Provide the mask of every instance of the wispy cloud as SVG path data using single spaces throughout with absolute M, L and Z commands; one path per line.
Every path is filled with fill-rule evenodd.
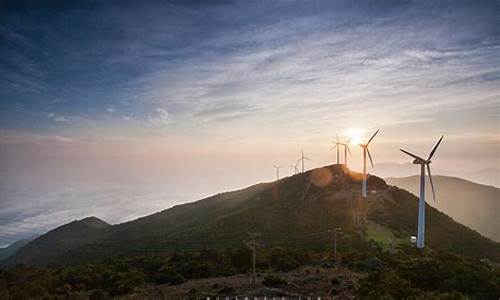
M 71 94 L 70 99 L 59 107 L 70 114 L 93 119 L 97 122 L 124 122 L 132 111 L 137 123 L 163 125 L 174 123 L 194 131 L 224 122 L 234 122 L 239 125 L 261 124 L 267 128 L 271 125 L 283 134 L 281 124 L 300 119 L 305 114 L 312 116 L 307 124 L 299 121 L 293 131 L 304 126 L 315 128 L 323 126 L 332 119 L 346 120 L 360 114 L 368 125 L 388 125 L 412 119 L 427 119 L 423 107 L 446 110 L 459 106 L 492 105 L 492 93 L 498 81 L 500 62 L 497 54 L 500 44 L 489 2 L 472 5 L 457 3 L 451 11 L 448 4 L 405 2 L 382 5 L 384 9 L 378 10 L 368 5 L 353 5 L 347 2 L 329 3 L 325 1 L 314 5 L 297 2 L 280 2 L 263 6 L 237 2 L 218 5 L 184 5 L 177 3 L 169 6 L 151 3 L 132 8 L 125 6 L 119 16 L 112 14 L 113 4 L 93 9 L 89 19 L 83 19 L 85 12 L 76 9 L 73 13 L 74 20 L 81 20 L 85 33 L 78 44 L 66 34 L 56 34 L 48 22 L 46 32 L 52 40 L 32 41 L 26 31 L 32 21 L 26 14 L 26 22 L 3 27 L 2 36 L 12 45 L 25 49 L 24 56 L 31 61 L 12 60 L 12 66 L 22 71 L 24 77 L 36 80 L 44 86 L 36 89 L 48 99 L 60 99 L 59 86 L 69 87 L 62 90 L 63 95 Z M 59 56 L 60 67 L 43 68 L 30 50 L 40 48 L 45 43 L 67 45 L 65 51 L 72 54 Z M 101 21 L 100 15 L 106 15 L 111 33 L 123 32 L 121 39 L 109 34 L 105 40 L 96 27 Z M 47 51 L 47 61 L 57 61 L 58 57 Z M 63 123 L 69 118 L 61 115 L 51 120 Z M 6 72 L 0 72 L 7 80 L 16 81 Z M 381 116 L 381 111 L 392 111 L 390 115 Z M 366 102 L 379 109 L 367 108 Z M 89 67 L 102 64 L 102 69 Z M 109 116 L 103 116 L 97 111 L 106 112 Z M 88 42 L 90 47 L 81 46 Z
M 50 119 L 56 122 L 69 122 L 70 120 L 66 117 L 62 115 L 60 115 L 53 113 L 49 113 L 48 116 Z
M 168 111 L 163 108 L 156 108 L 149 117 L 149 121 L 154 125 L 160 126 L 163 125 L 167 125 L 172 122 L 172 120 L 171 116 L 168 112 Z

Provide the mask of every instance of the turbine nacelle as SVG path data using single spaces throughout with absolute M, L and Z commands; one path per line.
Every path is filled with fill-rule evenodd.
M 434 189 L 431 172 L 430 166 L 431 162 L 431 159 L 441 142 L 444 137 L 445 136 L 441 136 L 437 143 L 434 147 L 430 153 L 428 158 L 426 159 L 425 159 L 414 154 L 403 149 L 400 149 L 402 152 L 414 158 L 413 163 L 414 164 L 416 164 L 427 167 L 427 171 L 431 185 L 434 200 L 435 202 L 435 194 Z M 422 174 L 421 175 L 421 176 L 425 176 L 425 171 L 424 169 Z
M 430 164 L 430 161 L 427 161 L 419 159 L 415 159 L 413 162 L 413 164 L 423 165 L 428 164 Z

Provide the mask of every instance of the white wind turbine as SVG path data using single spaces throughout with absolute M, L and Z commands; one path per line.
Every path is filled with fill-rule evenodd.
M 344 146 L 344 163 L 347 168 L 348 160 L 348 152 L 350 156 L 352 155 L 349 146 L 349 144 L 351 140 L 351 138 L 349 138 L 345 143 L 341 143 L 342 146 Z
M 337 135 L 336 133 L 336 141 L 334 145 L 331 149 L 332 150 L 336 148 L 337 151 L 336 152 L 337 164 L 341 163 L 340 162 L 340 146 L 344 145 L 339 141 L 338 133 Z
M 378 129 L 371 137 L 366 144 L 360 144 L 360 145 L 363 149 L 363 172 L 362 191 L 362 197 L 366 197 L 367 195 L 367 183 L 366 164 L 366 159 L 367 153 L 372 167 L 373 169 L 373 161 L 371 155 L 369 151 L 368 146 L 373 139 L 377 134 L 379 131 Z
M 294 175 L 298 174 L 299 172 L 298 166 L 300 159 L 295 163 L 297 164 L 293 165 L 290 165 L 289 167 L 294 169 Z
M 301 156 L 298 161 L 299 162 L 300 160 L 301 164 L 301 172 L 304 172 L 305 168 L 304 165 L 304 161 L 306 160 L 310 160 L 309 158 L 304 156 L 304 153 L 302 149 L 301 152 Z
M 430 153 L 428 158 L 424 159 L 407 151 L 400 149 L 401 151 L 414 158 L 413 164 L 419 164 L 421 169 L 420 178 L 420 194 L 418 208 L 418 221 L 417 244 L 417 248 L 424 248 L 425 240 L 425 178 L 426 166 L 428 172 L 429 178 L 431 185 L 433 196 L 435 202 L 435 193 L 431 173 L 430 167 L 431 159 L 442 140 L 443 140 L 444 136 L 441 137 Z
M 282 167 L 283 166 L 275 165 L 274 164 L 274 168 L 276 169 L 276 176 L 278 182 L 279 180 L 279 171 Z

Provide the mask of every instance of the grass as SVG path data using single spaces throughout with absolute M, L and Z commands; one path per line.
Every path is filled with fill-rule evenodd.
M 391 242 L 391 240 L 394 247 L 401 244 L 409 244 L 408 238 L 399 237 L 395 236 L 393 232 L 388 228 L 373 222 L 368 221 L 366 225 L 366 234 L 367 238 L 374 241 L 378 244 L 385 250 L 389 250 L 389 246 Z

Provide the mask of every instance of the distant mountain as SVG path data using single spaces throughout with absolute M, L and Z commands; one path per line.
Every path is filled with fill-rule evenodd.
M 440 175 L 457 177 L 483 184 L 494 186 L 500 189 L 500 169 L 496 168 L 487 168 L 477 171 L 457 172 L 441 169 L 433 169 L 433 174 L 440 174 Z M 375 165 L 372 171 L 379 176 L 384 177 L 393 177 L 398 178 L 411 176 L 419 174 L 419 169 L 412 163 L 403 163 L 383 162 L 375 164 Z
M 414 163 L 407 163 L 385 162 L 376 163 L 371 171 L 379 176 L 384 178 L 387 177 L 405 177 L 407 176 L 418 175 L 419 169 L 415 167 Z M 437 169 L 433 169 L 435 174 L 441 174 L 446 171 Z
M 433 202 L 429 179 L 427 177 L 426 190 L 426 195 L 427 203 L 446 213 L 455 220 L 479 232 L 485 236 L 496 241 L 500 241 L 500 189 L 492 186 L 484 185 L 454 177 L 443 176 L 435 175 L 433 179 L 436 190 L 436 195 L 437 201 Z M 411 176 L 402 178 L 386 178 L 388 183 L 408 190 L 417 196 L 419 193 L 419 176 Z
M 34 241 L 6 260 L 7 264 L 25 263 L 41 265 L 54 264 L 69 264 L 115 256 L 130 256 L 140 254 L 154 254 L 206 249 L 229 249 L 245 247 L 244 240 L 248 238 L 248 231 L 261 233 L 260 242 L 264 245 L 311 249 L 331 249 L 332 238 L 328 230 L 340 226 L 346 236 L 373 240 L 383 246 L 389 243 L 400 244 L 409 244 L 409 235 L 415 235 L 417 226 L 417 197 L 404 190 L 387 185 L 385 181 L 375 176 L 370 176 L 368 180 L 369 195 L 367 199 L 360 198 L 361 174 L 348 170 L 344 165 L 334 165 L 312 170 L 282 179 L 277 182 L 259 184 L 237 191 L 220 194 L 198 201 L 181 205 L 141 218 L 126 223 L 110 226 L 105 223 L 89 235 L 75 234 L 76 224 L 71 223 L 54 230 Z M 483 237 L 478 233 L 454 221 L 446 215 L 428 205 L 427 244 L 431 249 L 438 249 L 466 255 L 500 261 L 500 244 Z M 41 247 L 47 247 L 58 250 L 48 255 Z M 87 236 L 81 240 L 72 240 L 78 236 Z
M 494 186 L 496 187 L 500 187 L 500 169 L 496 168 L 487 168 L 471 173 L 471 174 L 469 178 L 473 178 L 476 182 Z
M 0 262 L 10 256 L 16 252 L 25 245 L 29 243 L 32 240 L 30 239 L 21 239 L 4 248 L 0 248 Z
M 10 262 L 37 265 L 40 261 L 44 261 L 63 253 L 68 250 L 77 248 L 93 242 L 104 235 L 111 225 L 95 217 L 88 217 L 81 220 L 74 221 L 56 228 L 37 238 L 29 242 L 12 255 L 3 260 L 1 264 L 10 264 Z

